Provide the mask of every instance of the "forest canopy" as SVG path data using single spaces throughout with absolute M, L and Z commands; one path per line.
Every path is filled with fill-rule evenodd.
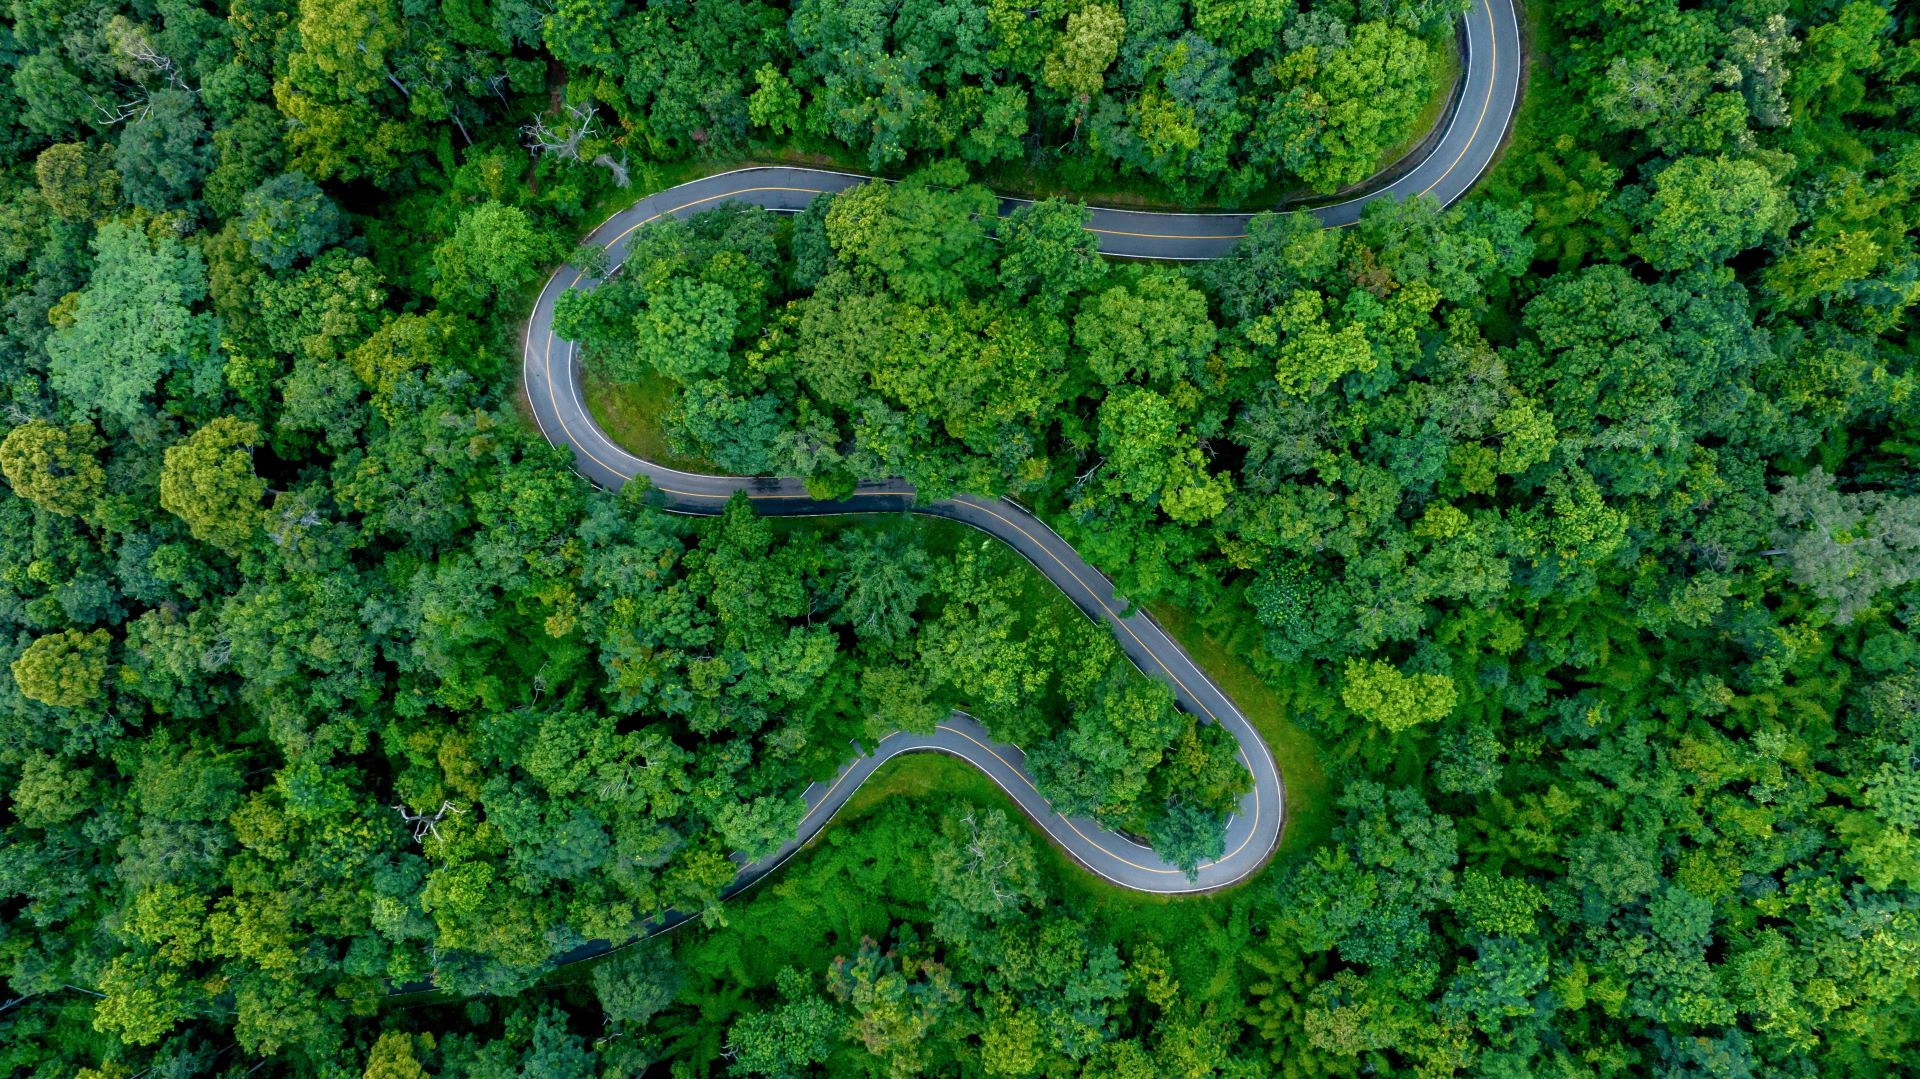
M 783 1076 L 1893 1075 L 1920 1056 L 1920 350 L 1920 12 L 1878 0 L 1532 3 L 1526 100 L 1500 164 L 1460 203 L 1376 201 L 1352 229 L 1269 213 L 1228 257 L 1188 266 L 1102 259 L 1073 197 L 999 216 L 996 192 L 1096 191 L 1187 206 L 1337 190 L 1375 173 L 1444 101 L 1457 2 L 525 0 L 18 0 L 0 28 L 0 1071 L 35 1076 Z M 829 162 L 888 175 L 785 217 L 734 207 L 642 230 L 620 274 L 559 306 L 602 400 L 634 404 L 664 446 L 728 472 L 794 474 L 828 497 L 864 479 L 907 477 L 925 495 L 1017 496 L 1293 742 L 1287 838 L 1268 869 L 1230 892 L 1163 903 L 1105 887 L 1046 840 L 983 775 L 945 759 L 896 761 L 775 878 L 722 902 L 739 865 L 793 836 L 804 791 L 863 743 L 967 709 L 1029 756 L 1043 794 L 1192 866 L 1211 857 L 1247 777 L 1222 729 L 1194 719 L 1014 552 L 975 532 L 900 515 L 779 523 L 739 500 L 697 521 L 588 484 L 526 416 L 514 374 L 534 291 L 598 221 L 647 192 L 752 160 Z M 569 964 L 671 908 L 693 916 L 678 932 Z

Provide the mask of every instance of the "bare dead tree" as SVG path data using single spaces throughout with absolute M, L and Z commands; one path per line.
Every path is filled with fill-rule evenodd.
M 579 145 L 594 133 L 594 125 L 598 111 L 598 105 L 590 100 L 582 105 L 564 105 L 563 110 L 572 119 L 564 133 L 554 131 L 547 123 L 545 116 L 536 116 L 533 123 L 521 127 L 521 132 L 529 141 L 529 146 L 535 153 L 557 156 L 565 160 L 580 161 Z
M 101 115 L 105 126 L 113 126 L 135 117 L 143 118 L 150 111 L 151 105 L 147 96 L 143 94 L 133 100 L 116 103 L 104 103 L 97 98 L 90 98 L 95 108 Z
M 402 802 L 391 807 L 400 814 L 404 823 L 413 827 L 413 838 L 417 843 L 422 842 L 426 836 L 431 835 L 436 839 L 441 839 L 436 826 L 445 819 L 449 813 L 456 815 L 464 815 L 465 811 L 457 807 L 449 800 L 443 800 L 442 804 L 434 814 L 430 815 L 410 812 Z
M 182 70 L 172 57 L 159 51 L 150 38 L 147 28 L 122 16 L 116 16 L 109 24 L 106 34 L 113 49 L 136 67 L 163 78 L 169 86 L 195 92 L 187 83 Z
M 1077 501 L 1088 483 L 1106 462 L 1103 456 L 1089 468 L 1076 476 L 1067 489 L 1066 494 L 1069 502 Z
M 297 517 L 290 512 L 284 512 L 278 517 L 281 527 L 267 529 L 267 535 L 276 546 L 285 546 L 288 541 L 296 536 L 296 529 L 310 528 L 321 523 L 323 519 L 317 509 L 309 507 Z
M 215 671 L 224 669 L 230 661 L 233 647 L 231 638 L 221 637 L 214 640 L 203 652 L 201 663 L 204 670 Z
M 624 189 L 630 185 L 630 177 L 625 153 L 617 162 L 609 154 L 600 154 L 593 160 L 592 164 L 608 169 L 617 187 Z

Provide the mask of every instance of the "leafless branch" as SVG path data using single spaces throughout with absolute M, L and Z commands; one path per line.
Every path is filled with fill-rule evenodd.
M 104 126 L 113 126 L 137 116 L 143 118 L 151 108 L 149 100 L 144 94 L 134 100 L 121 103 L 107 104 L 96 98 L 91 99 L 95 109 L 102 115 Z
M 1003 887 L 1001 874 L 1012 862 L 1011 852 L 1002 852 L 996 860 L 988 850 L 987 843 L 979 828 L 974 814 L 970 812 L 962 819 L 970 830 L 971 838 L 967 850 L 971 857 L 969 869 L 977 874 L 983 874 L 996 903 L 1003 904 L 1019 901 L 1017 894 Z
M 432 835 L 436 840 L 441 838 L 437 830 L 437 824 L 443 821 L 449 813 L 456 815 L 464 815 L 465 811 L 457 807 L 449 800 L 444 800 L 437 812 L 431 815 L 410 812 L 402 802 L 391 807 L 402 816 L 403 823 L 413 826 L 413 837 L 417 843 L 422 842 L 427 835 Z
M 563 133 L 555 131 L 547 125 L 545 116 L 536 116 L 533 123 L 522 127 L 521 132 L 529 141 L 529 147 L 537 153 L 557 156 L 565 160 L 580 161 L 579 147 L 581 143 L 592 135 L 598 110 L 598 105 L 590 100 L 582 105 L 563 105 L 564 110 L 571 120 Z
M 137 66 L 163 78 L 169 86 L 191 91 L 178 64 L 169 56 L 161 52 L 154 46 L 146 28 L 121 16 L 116 16 L 108 26 L 107 35 L 114 50 Z
M 626 159 L 623 153 L 621 160 L 615 161 L 609 154 L 600 154 L 593 160 L 592 164 L 608 169 L 617 187 L 624 189 L 630 185 L 630 178 Z

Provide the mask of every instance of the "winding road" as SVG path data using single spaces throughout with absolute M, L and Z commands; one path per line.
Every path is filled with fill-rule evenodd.
M 1115 594 L 1112 584 L 1035 516 L 1011 501 L 964 497 L 916 505 L 912 489 L 900 481 L 863 484 L 845 501 L 813 499 L 796 478 L 715 476 L 678 471 L 634 456 L 612 442 L 583 405 L 580 364 L 573 343 L 554 337 L 552 316 L 556 299 L 567 290 L 597 284 L 572 268 L 561 268 L 541 291 L 524 340 L 524 385 L 539 427 L 550 441 L 572 448 L 580 473 L 608 489 L 645 476 L 667 510 L 690 514 L 715 514 L 735 492 L 745 491 L 761 512 L 786 516 L 905 511 L 960 521 L 1000 539 L 1022 554 L 1091 618 L 1106 622 L 1134 664 L 1170 685 L 1184 709 L 1231 732 L 1254 782 L 1229 822 L 1224 854 L 1189 877 L 1153 851 L 1086 819 L 1058 815 L 1034 787 L 1020 749 L 992 740 L 977 721 L 958 713 L 926 735 L 896 733 L 869 747 L 859 747 L 831 781 L 813 784 L 804 794 L 808 810 L 793 839 L 771 856 L 743 866 L 728 895 L 752 885 L 820 832 L 861 783 L 886 761 L 905 752 L 948 752 L 985 772 L 1061 847 L 1093 873 L 1121 887 L 1162 895 L 1207 891 L 1242 882 L 1263 866 L 1278 844 L 1283 823 L 1284 786 L 1268 746 L 1234 704 L 1151 618 Z M 1437 137 L 1427 140 L 1424 156 L 1393 181 L 1354 199 L 1308 210 L 1330 227 L 1351 224 L 1372 199 L 1428 196 L 1447 204 L 1461 196 L 1490 166 L 1506 133 L 1519 93 L 1521 66 L 1519 27 L 1512 0 L 1476 0 L 1460 21 L 1464 79 Z M 864 176 L 791 167 L 765 167 L 720 173 L 651 195 L 605 222 L 587 240 L 608 250 L 610 267 L 619 267 L 635 230 L 660 218 L 686 216 L 731 200 L 789 213 L 802 209 L 816 196 L 868 181 Z M 1225 255 L 1244 233 L 1251 214 L 1186 214 L 1092 208 L 1089 226 L 1107 256 L 1205 260 Z M 671 913 L 645 927 L 648 934 L 679 924 L 685 916 Z M 609 948 L 603 941 L 562 959 L 580 958 Z M 1003 214 L 1025 203 L 1003 198 Z

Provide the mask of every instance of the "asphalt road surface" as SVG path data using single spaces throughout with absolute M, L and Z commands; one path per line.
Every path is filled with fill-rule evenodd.
M 1058 815 L 1034 787 L 1019 748 L 993 741 L 977 721 L 958 713 L 927 735 L 897 733 L 868 748 L 857 746 L 835 777 L 804 792 L 808 811 L 794 838 L 773 856 L 743 866 L 728 895 L 752 885 L 819 833 L 863 781 L 890 758 L 909 752 L 943 752 L 964 760 L 988 774 L 1058 845 L 1089 870 L 1116 885 L 1145 892 L 1171 894 L 1214 890 L 1245 880 L 1265 864 L 1280 840 L 1284 806 L 1284 784 L 1267 746 L 1237 708 L 1148 615 L 1130 609 L 1110 583 L 1042 522 L 1011 501 L 964 497 L 916 505 L 911 488 L 899 481 L 862 484 L 846 501 L 816 501 L 792 478 L 715 476 L 683 472 L 640 459 L 620 448 L 597 425 L 583 403 L 579 363 L 573 343 L 555 337 L 551 321 L 555 301 L 564 291 L 596 284 L 572 268 L 561 268 L 541 291 L 524 345 L 524 384 L 539 426 L 551 441 L 571 447 L 582 475 L 608 489 L 644 475 L 671 512 L 715 514 L 734 493 L 744 490 L 764 514 L 807 515 L 908 511 L 960 521 L 996 537 L 1021 553 L 1090 617 L 1107 623 L 1134 664 L 1172 687 L 1182 707 L 1229 730 L 1254 781 L 1228 825 L 1224 854 L 1189 877 L 1150 850 L 1087 819 Z M 1352 223 L 1369 200 L 1427 195 L 1448 203 L 1461 196 L 1493 162 L 1518 100 L 1521 58 L 1517 17 L 1511 0 L 1477 0 L 1460 22 L 1464 79 L 1438 138 L 1428 141 L 1426 154 L 1392 182 L 1355 199 L 1309 210 L 1330 227 Z M 816 196 L 866 182 L 868 177 L 800 168 L 768 166 L 712 175 L 647 197 L 598 227 L 587 241 L 607 248 L 611 268 L 620 266 L 634 231 L 655 219 L 690 215 L 729 201 L 797 212 Z M 1166 259 L 1204 259 L 1225 255 L 1244 232 L 1249 214 L 1184 214 L 1093 208 L 1089 225 L 1105 255 Z M 670 913 L 644 927 L 643 935 L 681 924 L 685 916 Z M 583 958 L 611 947 L 598 941 L 563 959 Z M 1023 201 L 1002 199 L 1004 213 Z

